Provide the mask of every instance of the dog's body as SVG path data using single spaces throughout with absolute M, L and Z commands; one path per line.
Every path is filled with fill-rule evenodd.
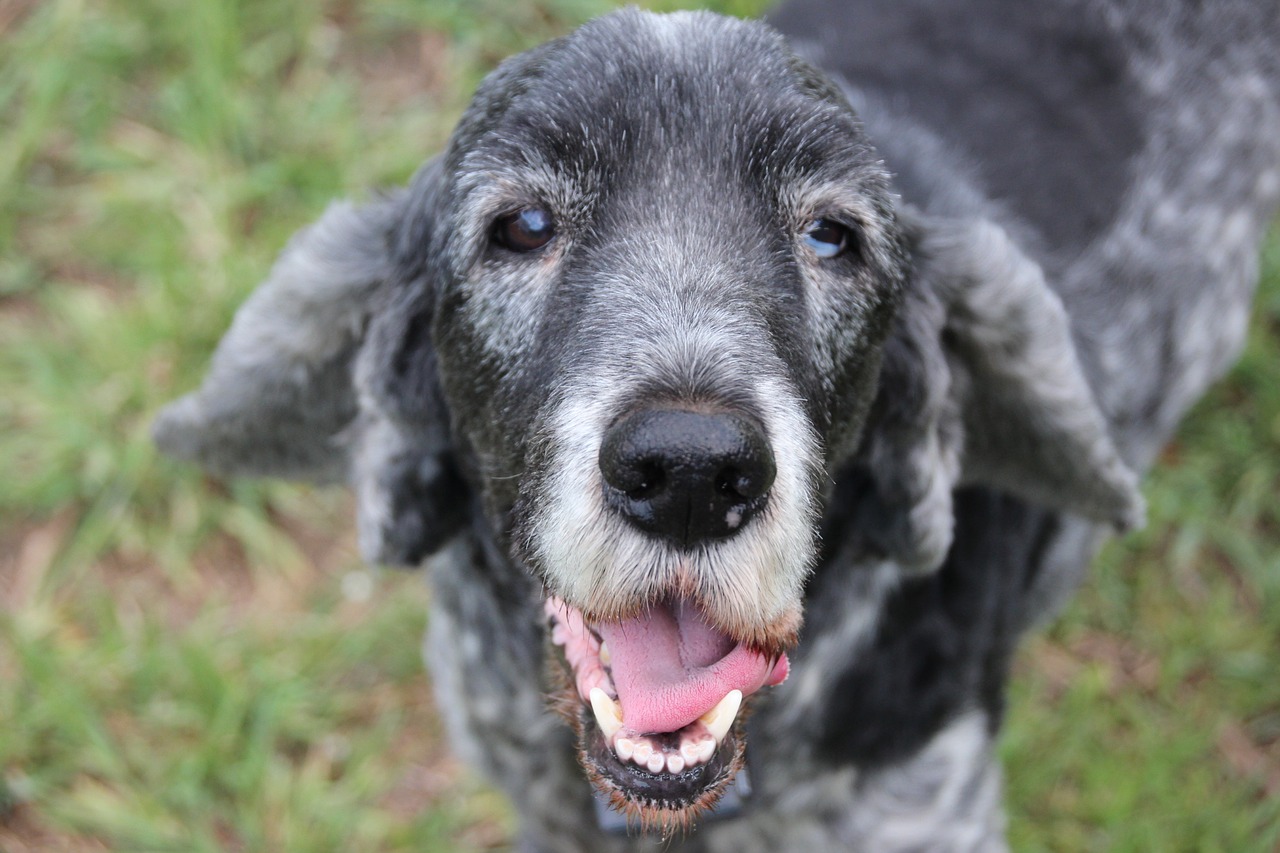
M 1183 412 L 1230 363 L 1243 337 L 1260 242 L 1280 192 L 1280 17 L 1265 2 L 1157 3 L 883 0 L 794 0 L 772 17 L 793 48 L 832 76 L 839 93 L 765 28 L 704 15 L 615 14 L 506 64 L 485 83 L 444 156 L 426 165 L 410 188 L 357 209 L 340 205 L 295 240 L 224 341 L 203 390 L 166 413 L 156 432 L 163 446 L 220 470 L 347 478 L 358 493 L 362 542 L 370 560 L 411 565 L 431 553 L 432 610 L 426 656 L 458 748 L 513 797 L 529 849 L 605 851 L 648 847 L 655 839 L 601 831 L 591 784 L 639 824 L 663 830 L 698 821 L 680 850 L 1003 850 L 999 771 L 991 756 L 1010 656 L 1020 635 L 1068 595 L 1110 527 L 1129 528 L 1142 516 L 1131 472 L 1147 467 Z M 703 519 L 693 497 L 671 511 L 619 449 L 640 446 L 673 482 L 704 485 L 673 460 L 709 453 L 715 428 L 732 433 L 735 484 Z M 610 745 L 624 735 L 684 749 L 704 698 L 736 686 L 752 709 L 703 764 L 640 767 Z M 625 636 L 675 643 L 685 668 L 659 702 L 650 670 L 669 663 Z M 738 814 L 705 816 L 743 760 L 754 788 Z M 620 735 L 589 712 L 593 684 L 620 701 Z M 712 635 L 720 664 L 684 661 L 693 629 Z M 554 674 L 551 633 L 571 661 L 562 684 Z M 705 676 L 731 657 L 747 676 Z M 595 626 L 594 640 L 566 638 L 572 624 Z M 685 429 L 693 435 L 673 450 L 662 436 Z M 553 690 L 570 725 L 547 708 Z

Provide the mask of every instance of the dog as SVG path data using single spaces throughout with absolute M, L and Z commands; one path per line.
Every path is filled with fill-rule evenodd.
M 1280 194 L 1280 18 L 1268 3 L 1089 0 L 789 0 L 762 24 L 697 13 L 614 12 L 504 63 L 482 83 L 442 154 L 428 161 L 408 185 L 360 204 L 339 202 L 294 237 L 220 343 L 201 389 L 164 410 L 154 428 L 161 449 L 225 475 L 252 473 L 351 484 L 363 554 L 371 563 L 428 567 L 433 597 L 425 655 L 454 744 L 513 799 L 523 850 L 700 850 L 1004 851 L 1000 770 L 993 756 L 1011 655 L 1021 635 L 1056 611 L 1106 537 L 1143 523 L 1139 479 L 1188 407 L 1230 365 L 1242 344 L 1262 239 Z

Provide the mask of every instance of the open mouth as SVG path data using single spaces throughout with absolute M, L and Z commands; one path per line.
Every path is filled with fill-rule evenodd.
M 580 760 L 588 776 L 616 810 L 646 830 L 664 831 L 686 827 L 718 801 L 745 760 L 744 699 L 766 686 L 779 684 L 787 677 L 789 665 L 785 654 L 767 654 L 738 642 L 711 625 L 701 607 L 690 598 L 668 598 L 637 617 L 618 621 L 589 623 L 578 610 L 554 596 L 544 604 L 553 644 L 559 648 L 565 667 L 559 706 L 578 733 Z

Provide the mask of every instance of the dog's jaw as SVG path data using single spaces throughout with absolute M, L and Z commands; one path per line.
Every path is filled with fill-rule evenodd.
M 590 781 L 616 811 L 641 830 L 666 835 L 691 828 L 699 816 L 715 807 L 744 763 L 746 702 L 760 689 L 782 683 L 790 670 L 785 653 L 765 653 L 733 641 L 706 623 L 693 602 L 656 604 L 644 618 L 615 623 L 590 623 L 579 611 L 552 595 L 544 606 L 551 643 L 559 652 L 552 655 L 555 705 L 576 733 L 579 761 Z M 639 689 L 627 680 L 646 665 L 635 658 L 658 658 L 658 668 L 686 667 L 670 677 L 674 683 L 642 683 Z M 668 661 L 646 649 L 670 641 L 680 644 Z M 617 674 L 609 639 L 619 648 L 619 660 L 631 669 Z M 667 694 L 654 703 L 649 692 Z M 623 691 L 614 684 L 615 673 L 621 680 Z
M 595 741 L 591 722 L 582 717 L 575 728 L 579 743 L 579 759 L 591 783 L 605 796 L 610 807 L 643 832 L 665 837 L 692 830 L 700 817 L 711 812 L 729 789 L 733 779 L 745 764 L 745 739 L 741 736 L 741 714 L 735 728 L 727 734 L 714 755 L 702 764 L 678 774 L 654 774 L 620 759 L 613 751 Z M 675 797 L 663 791 L 664 775 L 672 781 L 666 783 L 680 785 L 682 776 L 691 779 L 697 786 L 696 792 Z

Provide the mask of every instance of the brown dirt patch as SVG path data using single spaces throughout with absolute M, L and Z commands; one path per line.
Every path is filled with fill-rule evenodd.
M 1232 722 L 1223 726 L 1217 739 L 1217 747 L 1231 768 L 1240 775 L 1257 781 L 1268 799 L 1280 798 L 1280 739 L 1267 744 L 1259 742 L 1252 737 L 1246 726 L 1238 722 Z
M 0 853 L 98 853 L 110 853 L 110 848 L 100 841 L 92 838 L 54 831 L 43 825 L 32 809 L 25 806 L 19 806 L 0 816 Z
M 16 31 L 25 21 L 28 16 L 36 7 L 40 0 L 0 0 L 0 38 Z
M 1145 693 L 1152 693 L 1158 688 L 1161 674 L 1159 657 L 1119 636 L 1097 631 L 1087 631 L 1072 637 L 1063 643 L 1040 637 L 1028 644 L 1017 665 L 1019 671 L 1037 673 L 1047 684 L 1051 699 L 1060 699 L 1088 668 L 1100 666 L 1107 677 L 1108 692 L 1114 695 L 1126 689 L 1137 689 Z

